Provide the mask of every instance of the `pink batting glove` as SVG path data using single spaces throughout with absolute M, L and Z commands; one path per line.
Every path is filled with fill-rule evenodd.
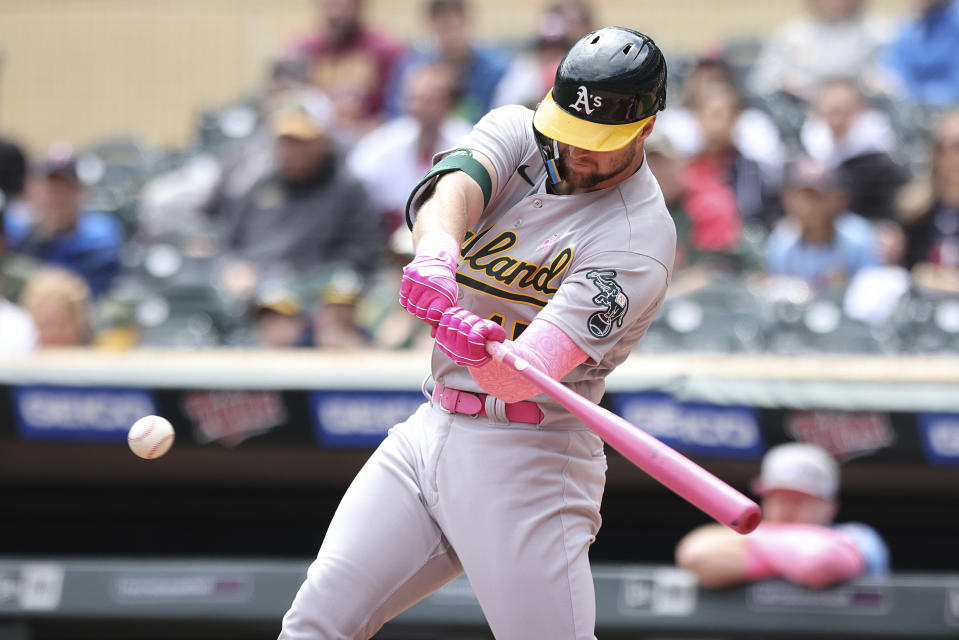
M 443 313 L 435 330 L 436 345 L 459 365 L 477 367 L 484 365 L 491 360 L 485 349 L 486 341 L 503 342 L 506 338 L 505 330 L 501 326 L 490 320 L 483 319 L 467 310 L 459 307 L 451 307 Z
M 427 322 L 435 328 L 443 312 L 457 302 L 457 286 L 455 278 L 459 248 L 455 238 L 443 232 L 429 232 L 422 237 L 418 243 L 416 257 L 404 268 L 400 288 L 399 304 L 416 317 Z

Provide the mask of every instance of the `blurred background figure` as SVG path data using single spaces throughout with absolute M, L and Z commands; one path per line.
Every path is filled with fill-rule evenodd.
M 534 109 L 552 87 L 556 70 L 561 60 L 572 45 L 593 28 L 592 6 L 584 1 L 567 0 L 549 4 L 539 19 L 536 34 L 530 43 L 513 59 L 497 87 L 492 103 L 493 107 L 509 104 L 520 104 Z
M 693 108 L 693 113 L 702 135 L 702 148 L 688 160 L 685 181 L 689 186 L 701 181 L 720 182 L 732 192 L 741 222 L 768 229 L 779 215 L 779 208 L 777 195 L 778 181 L 756 161 L 746 156 L 738 147 L 734 132 L 743 108 L 742 97 L 734 87 L 727 83 L 712 83 L 704 87 L 696 99 Z
M 801 129 L 801 139 L 806 153 L 841 176 L 849 190 L 849 210 L 870 219 L 889 219 L 893 217 L 895 193 L 909 179 L 906 169 L 893 160 L 890 154 L 895 151 L 897 143 L 889 118 L 883 113 L 868 107 L 862 92 L 853 78 L 835 78 L 826 80 L 817 87 L 809 116 Z
M 21 146 L 12 140 L 0 139 L 0 211 L 8 209 L 13 204 L 18 201 L 24 191 L 27 175 L 27 161 L 26 156 Z
M 598 27 L 595 18 L 594 3 L 589 0 L 559 0 L 550 5 L 559 10 L 565 21 L 570 39 L 574 43 Z
M 64 267 L 81 275 L 87 282 L 94 297 L 98 297 L 107 292 L 120 269 L 119 252 L 125 239 L 122 225 L 110 214 L 99 211 L 90 211 L 83 208 L 85 188 L 77 172 L 77 159 L 70 145 L 59 143 L 51 146 L 32 172 L 23 209 L 16 212 L 9 212 L 6 221 L 8 248 L 12 252 L 31 257 L 43 263 Z
M 455 147 L 459 140 L 470 131 L 470 123 L 452 113 L 457 99 L 457 80 L 452 69 L 443 62 L 434 62 L 417 68 L 408 74 L 404 94 L 404 114 L 377 128 L 362 138 L 348 155 L 347 163 L 351 171 L 362 180 L 375 204 L 384 223 L 384 230 L 388 234 L 405 225 L 405 208 L 409 194 L 431 167 L 434 153 Z
M 952 281 L 959 283 L 959 108 L 954 108 L 943 115 L 932 134 L 931 145 L 932 154 L 928 171 L 917 177 L 901 190 L 898 200 L 898 216 L 904 227 L 907 243 L 904 266 L 911 269 L 919 268 L 931 273 L 935 271 L 953 273 Z
M 5 213 L 8 203 L 17 201 L 23 190 L 27 173 L 27 162 L 24 153 L 16 143 L 6 140 L 0 140 L 0 358 L 22 356 L 32 352 L 37 340 L 36 330 L 31 317 L 21 308 L 12 302 L 5 277 L 6 264 Z
M 470 8 L 466 0 L 427 0 L 425 7 L 429 39 L 411 48 L 400 64 L 390 83 L 387 100 L 389 114 L 394 117 L 402 113 L 403 93 L 407 75 L 413 70 L 424 64 L 441 61 L 449 66 L 458 80 L 457 92 L 458 100 L 454 112 L 474 124 L 492 108 L 495 91 L 509 64 L 509 57 L 505 51 L 494 47 L 482 45 L 474 41 L 471 26 Z
M 297 293 L 288 288 L 277 287 L 262 291 L 256 297 L 251 307 L 251 312 L 254 335 L 253 345 L 263 348 L 281 349 L 313 346 L 313 341 L 308 310 L 304 309 L 301 298 Z
M 205 207 L 212 202 L 220 203 L 241 197 L 260 179 L 275 169 L 274 138 L 268 122 L 268 114 L 287 92 L 299 90 L 309 85 L 309 61 L 301 56 L 285 55 L 276 58 L 269 63 L 265 78 L 253 96 L 222 108 L 205 113 L 196 149 L 169 171 L 153 176 L 141 189 L 137 207 L 137 222 L 134 240 L 147 243 L 164 240 L 188 241 L 209 232 L 209 221 Z
M 91 291 L 85 280 L 73 272 L 56 267 L 43 267 L 29 277 L 20 296 L 20 304 L 29 313 L 37 329 L 37 348 L 87 346 L 92 343 L 90 323 L 91 315 Z
M 726 184 L 717 179 L 690 179 L 686 171 L 686 161 L 676 149 L 668 135 L 657 128 L 647 139 L 644 146 L 650 169 L 659 182 L 666 203 L 677 229 L 676 272 L 690 267 L 701 266 L 735 272 L 740 272 L 758 264 L 757 256 L 751 255 L 743 236 L 743 226 L 734 194 Z
M 364 0 L 314 0 L 317 10 L 318 22 L 316 32 L 296 42 L 291 49 L 292 53 L 304 56 L 310 61 L 310 79 L 331 97 L 335 103 L 337 126 L 344 137 L 354 140 L 381 122 L 384 103 L 384 87 L 403 51 L 403 46 L 382 30 L 368 25 L 364 16 Z
M 18 201 L 24 189 L 27 173 L 27 158 L 18 144 L 8 140 L 0 140 L 0 358 L 22 356 L 32 351 L 37 341 L 36 330 L 31 317 L 21 308 L 12 302 L 9 297 L 14 288 L 8 286 L 5 276 L 6 265 L 5 213 L 9 205 Z
M 799 158 L 788 171 L 782 197 L 786 215 L 776 226 L 766 241 L 765 266 L 767 274 L 800 277 L 817 291 L 844 286 L 857 271 L 880 264 L 874 229 L 868 221 L 847 209 L 848 195 L 846 188 L 837 174 L 808 156 Z
M 28 313 L 7 298 L 3 293 L 4 284 L 2 270 L 0 270 L 0 358 L 15 357 L 26 355 L 34 349 L 37 341 L 36 329 L 32 319 Z M 0 230 L 0 264 L 4 256 L 2 227 Z M 3 223 L 4 213 L 0 208 L 0 227 Z
M 289 94 L 268 118 L 274 136 L 277 169 L 256 182 L 248 192 L 238 199 L 211 203 L 210 209 L 216 222 L 224 249 L 227 253 L 222 271 L 222 282 L 229 294 L 248 301 L 258 287 L 270 282 L 311 281 L 315 295 L 325 302 L 340 305 L 327 327 L 330 337 L 354 331 L 352 326 L 339 327 L 338 322 L 352 323 L 348 313 L 380 259 L 383 248 L 383 232 L 380 218 L 362 183 L 345 169 L 342 153 L 331 138 L 330 131 L 336 126 L 332 103 L 319 90 L 311 89 Z
M 434 154 L 457 146 L 459 140 L 470 131 L 471 123 L 452 113 L 457 100 L 457 81 L 450 66 L 438 61 L 418 67 L 406 76 L 404 114 L 375 129 L 360 140 L 347 157 L 347 163 L 352 172 L 360 178 L 376 207 L 387 242 L 383 252 L 385 259 L 373 277 L 369 289 L 363 299 L 358 321 L 373 338 L 375 345 L 385 348 L 408 346 L 414 335 L 420 333 L 422 322 L 409 322 L 410 314 L 395 303 L 403 266 L 412 258 L 412 236 L 405 222 L 405 208 L 409 194 L 431 167 Z
M 717 588 L 762 579 L 778 577 L 812 588 L 821 588 L 862 575 L 881 576 L 889 571 L 889 553 L 885 543 L 875 530 L 862 523 L 833 524 L 838 510 L 839 476 L 838 464 L 827 451 L 815 445 L 804 443 L 788 443 L 771 448 L 763 458 L 760 474 L 754 486 L 754 492 L 761 497 L 763 522 L 754 532 L 743 536 L 720 524 L 710 524 L 697 528 L 682 538 L 676 548 L 676 561 L 679 566 L 692 572 L 704 587 Z
M 956 54 L 956 44 L 959 40 L 959 2 L 952 0 L 915 0 L 917 16 L 901 24 L 893 39 L 883 48 L 879 60 L 887 90 L 897 99 L 931 107 L 944 108 L 959 103 L 959 58 Z
M 28 168 L 26 156 L 22 148 L 13 140 L 0 139 L 0 216 L 9 210 L 22 206 L 21 199 L 25 188 L 28 172 Z M 4 254 L 5 245 L 4 236 L 6 228 L 6 223 L 0 220 L 0 259 Z M 0 263 L 0 278 L 3 273 L 1 261 Z M 0 294 L 4 291 L 2 284 L 0 284 Z
M 866 0 L 805 0 L 806 14 L 788 21 L 766 39 L 748 81 L 749 89 L 759 95 L 765 96 L 782 93 L 804 102 L 811 100 L 819 83 L 828 78 L 874 75 L 875 58 L 888 33 L 888 26 L 868 14 Z
M 679 100 L 670 104 L 668 109 L 657 116 L 657 127 L 667 132 L 681 154 L 691 156 L 701 153 L 704 145 L 703 132 L 696 116 L 696 111 L 702 99 L 718 86 L 738 94 L 741 106 L 733 128 L 732 135 L 736 148 L 746 157 L 758 163 L 771 182 L 778 183 L 787 152 L 781 133 L 774 120 L 764 111 L 750 104 L 751 97 L 743 90 L 738 71 L 727 60 L 723 51 L 699 56 L 681 78 L 678 94 Z M 670 78 L 674 80 L 679 78 L 677 73 Z

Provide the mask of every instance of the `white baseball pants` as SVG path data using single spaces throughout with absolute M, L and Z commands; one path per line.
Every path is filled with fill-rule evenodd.
M 395 426 L 357 475 L 337 508 L 318 554 L 283 621 L 280 640 L 337 640 L 368 639 L 388 620 L 465 571 L 497 640 L 593 640 L 596 598 L 587 553 L 601 525 L 600 508 L 607 466 L 601 439 L 589 430 L 559 430 L 446 413 L 426 402 L 404 423 Z

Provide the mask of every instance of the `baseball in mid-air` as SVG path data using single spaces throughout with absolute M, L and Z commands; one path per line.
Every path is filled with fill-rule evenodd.
M 133 453 L 142 458 L 151 459 L 164 455 L 172 446 L 175 436 L 174 428 L 168 420 L 162 417 L 154 415 L 149 415 L 139 419 L 133 424 L 128 433 L 128 444 Z

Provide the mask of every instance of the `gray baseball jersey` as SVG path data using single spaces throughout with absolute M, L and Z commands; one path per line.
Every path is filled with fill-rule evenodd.
M 587 552 L 598 531 L 606 467 L 602 440 L 545 395 L 535 397 L 546 417 L 537 425 L 508 422 L 487 400 L 489 418 L 450 414 L 427 401 L 410 419 L 393 427 L 346 491 L 305 580 L 284 619 L 281 640 L 370 638 L 383 623 L 465 571 L 497 640 L 587 640 L 594 637 L 595 597 Z M 673 265 L 675 231 L 654 178 L 645 165 L 617 186 L 584 194 L 561 196 L 547 193 L 545 170 L 533 137 L 531 110 L 510 106 L 491 111 L 464 142 L 492 159 L 500 182 L 481 219 L 467 236 L 457 276 L 462 307 L 502 323 L 512 338 L 539 315 L 562 329 L 590 358 L 562 381 L 595 402 L 602 396 L 604 377 L 627 356 L 645 332 L 662 301 Z M 481 392 L 468 372 L 437 350 L 432 356 L 432 377 L 451 388 Z
M 498 321 L 513 340 L 537 315 L 560 327 L 590 358 L 562 379 L 565 384 L 596 403 L 604 393 L 604 378 L 626 358 L 648 328 L 663 299 L 673 265 L 676 242 L 675 229 L 656 181 L 645 163 L 633 176 L 613 187 L 584 194 L 554 195 L 546 191 L 546 173 L 532 133 L 532 111 L 516 105 L 492 110 L 462 145 L 482 152 L 492 160 L 500 182 L 477 226 L 469 230 L 457 276 L 460 293 L 459 305 L 480 316 Z M 436 347 L 432 364 L 435 379 L 450 388 L 481 391 L 468 372 Z M 546 426 L 572 426 L 576 419 L 545 394 L 535 398 L 546 415 Z

